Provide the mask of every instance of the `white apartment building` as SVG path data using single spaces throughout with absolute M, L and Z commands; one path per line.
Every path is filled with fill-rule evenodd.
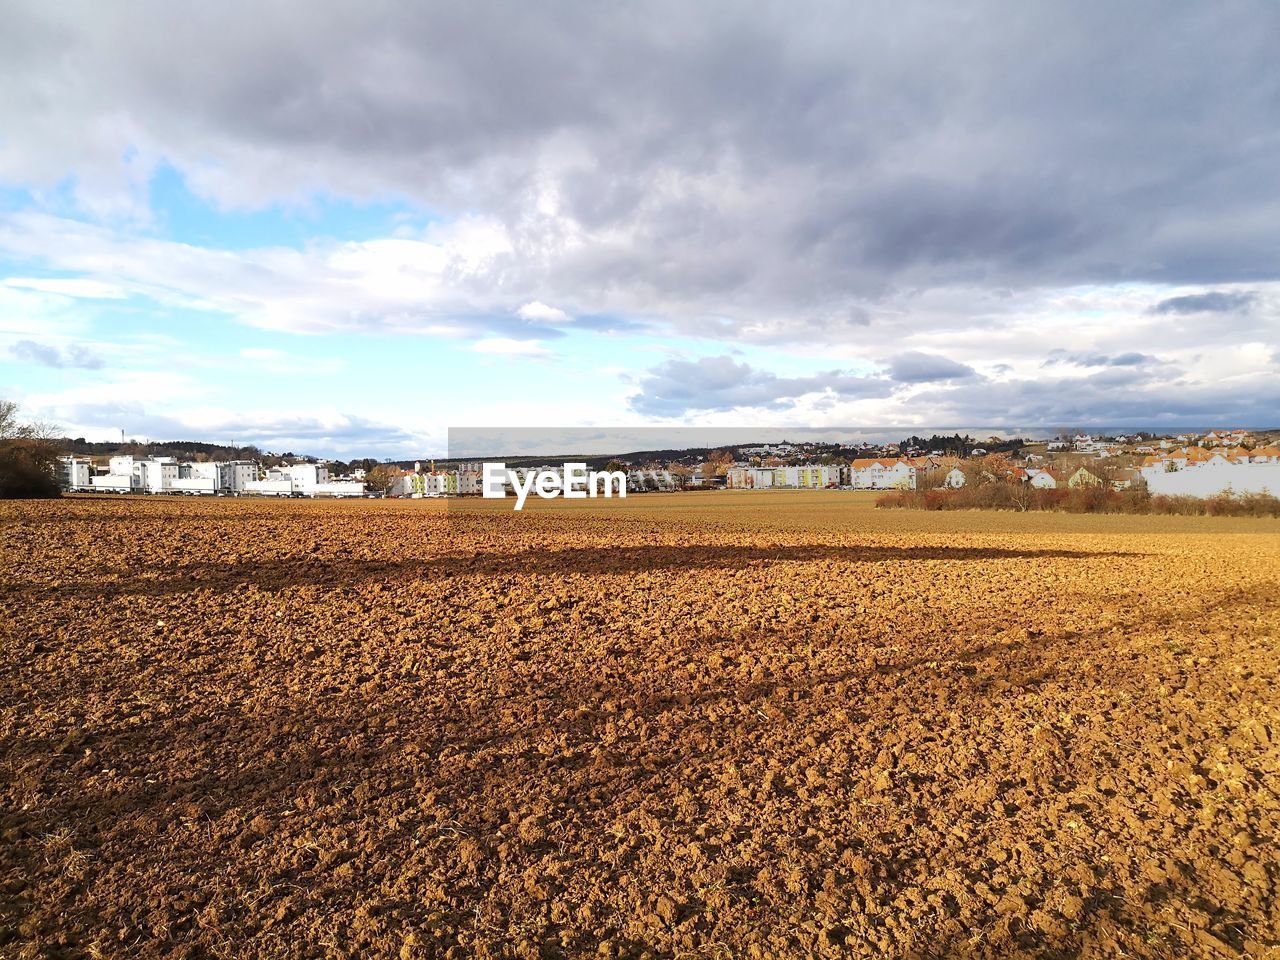
M 736 466 L 726 470 L 726 487 L 733 489 L 761 489 L 774 487 L 775 478 L 775 468 L 764 468 Z
M 173 482 L 179 477 L 179 465 L 174 457 L 156 457 L 134 461 L 133 468 L 139 479 L 139 487 L 148 493 L 159 494 L 169 491 Z
M 248 484 L 258 479 L 259 470 L 257 463 L 253 461 L 202 462 L 180 463 L 177 478 L 171 481 L 170 488 L 173 492 L 205 495 L 228 494 L 238 495 L 246 490 Z
M 87 458 L 72 456 L 63 456 L 58 458 L 58 475 L 59 485 L 65 490 L 76 490 L 90 487 L 92 475 L 92 461 Z
M 90 489 L 106 492 L 126 493 L 141 489 L 141 472 L 135 469 L 135 459 L 130 455 L 112 456 L 109 460 L 108 472 L 104 475 L 95 475 L 90 478 Z
M 330 481 L 328 467 L 323 464 L 304 464 L 284 465 L 268 470 L 265 477 L 245 483 L 244 493 L 273 496 L 342 497 L 363 497 L 366 491 L 365 484 L 357 481 Z
M 841 467 L 837 465 L 801 465 L 778 467 L 752 467 L 736 466 L 726 471 L 726 487 L 740 489 L 790 488 L 801 489 L 820 489 L 839 486 L 841 482 Z
M 916 489 L 916 468 L 905 460 L 882 459 L 857 459 L 852 462 L 850 474 L 852 486 L 859 489 Z
M 329 482 L 329 473 L 326 465 L 302 463 L 284 466 L 277 468 L 281 473 L 292 481 L 297 489 L 304 491 Z

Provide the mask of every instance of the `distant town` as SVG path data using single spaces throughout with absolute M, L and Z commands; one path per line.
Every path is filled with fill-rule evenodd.
M 912 437 L 885 445 L 806 442 L 738 445 L 715 449 L 653 451 L 582 460 L 626 473 L 628 493 L 724 489 L 785 490 L 791 489 L 900 490 L 959 488 L 975 483 L 1009 483 L 1038 489 L 1101 487 L 1118 490 L 1144 486 L 1153 493 L 1206 497 L 1219 492 L 1258 493 L 1280 491 L 1280 431 L 1258 432 L 1228 429 L 1164 436 L 1146 432 L 1103 436 L 1074 431 L 1043 439 L 955 436 Z M 107 446 L 78 440 L 65 443 L 74 449 L 58 458 L 59 482 L 64 491 L 80 493 L 214 496 L 439 498 L 481 495 L 482 461 L 430 460 L 395 463 L 366 459 L 348 462 L 187 442 L 135 444 L 133 452 L 85 453 L 84 448 Z M 526 458 L 514 473 L 558 468 Z

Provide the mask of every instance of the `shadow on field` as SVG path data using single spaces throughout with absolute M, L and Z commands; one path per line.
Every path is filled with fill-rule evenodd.
M 375 583 L 406 583 L 420 580 L 477 576 L 514 575 L 560 576 L 567 575 L 631 574 L 658 571 L 743 570 L 785 563 L 860 564 L 915 562 L 941 562 L 1071 560 L 1141 556 L 1133 552 L 928 546 L 854 546 L 812 545 L 749 547 L 714 545 L 599 546 L 554 550 L 530 550 L 517 553 L 447 553 L 421 558 L 389 561 L 342 559 L 312 555 L 244 560 L 238 563 L 182 562 L 146 563 L 119 571 L 120 579 L 66 584 L 53 588 L 38 584 L 13 583 L 0 588 L 0 592 L 102 598 L 118 595 L 160 596 L 203 589 L 221 591 L 248 588 L 275 590 L 304 586 L 334 588 Z

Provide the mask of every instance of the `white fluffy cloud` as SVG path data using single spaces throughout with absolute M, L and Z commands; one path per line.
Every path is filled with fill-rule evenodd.
M 1280 85 L 1271 38 L 1280 30 L 1280 8 L 1261 0 L 1208 9 L 1159 3 L 1062 5 L 821 5 L 802 17 L 786 4 L 527 5 L 382 3 L 318 13 L 300 0 L 192 9 L 147 0 L 126 10 L 110 4 L 12 4 L 0 34 L 0 183 L 34 199 L 0 221 L 0 347 L 62 362 L 102 303 L 157 312 L 187 308 L 273 331 L 429 336 L 456 342 L 464 355 L 573 359 L 576 345 L 596 332 L 664 336 L 679 354 L 640 373 L 632 351 L 610 358 L 635 378 L 618 405 L 653 416 L 946 416 L 999 407 L 1047 416 L 1147 409 L 1151 415 L 1262 416 L 1280 334 L 1280 154 L 1273 136 Z M 167 169 L 215 212 L 231 211 L 273 216 L 337 200 L 397 200 L 432 221 L 426 229 L 388 225 L 387 236 L 246 249 L 166 240 L 164 210 L 152 209 L 153 175 Z M 734 344 L 785 353 L 777 368 L 828 371 L 791 376 L 728 358 Z M 246 358 L 284 371 L 288 357 Z
M 539 301 L 532 301 L 521 306 L 516 314 L 523 319 L 536 322 L 542 322 L 552 324 L 561 324 L 569 322 L 570 318 L 563 310 L 550 306 Z

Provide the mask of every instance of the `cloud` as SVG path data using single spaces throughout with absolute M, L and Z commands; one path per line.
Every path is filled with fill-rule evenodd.
M 192 12 L 156 1 L 135 6 L 30 4 L 8 12 L 0 50 L 6 82 L 0 85 L 0 181 L 28 188 L 81 216 L 115 224 L 146 213 L 149 177 L 164 163 L 217 211 L 303 206 L 324 197 L 402 198 L 446 223 L 473 220 L 485 235 L 476 258 L 449 250 L 374 248 L 356 270 L 399 291 L 383 300 L 370 290 L 332 300 L 343 271 L 324 256 L 262 257 L 263 280 L 218 252 L 190 251 L 212 262 L 183 269 L 233 274 L 234 289 L 167 276 L 162 288 L 204 292 L 252 321 L 286 328 L 388 326 L 449 332 L 450 318 L 547 303 L 569 315 L 659 318 L 682 331 L 767 342 L 849 342 L 862 330 L 878 331 L 880 352 L 913 322 L 893 302 L 927 290 L 970 286 L 1015 291 L 1103 284 L 1211 284 L 1276 281 L 1280 224 L 1280 163 L 1275 144 L 1256 134 L 1272 128 L 1280 81 L 1264 38 L 1280 30 L 1280 9 L 1258 0 L 1209 13 L 1159 4 L 1029 7 L 1012 16 L 995 0 L 954 9 L 826 6 L 803 18 L 780 4 L 533 5 L 379 6 L 376 17 L 347 11 L 316 18 L 302 0 Z M 111 284 L 110 261 L 80 262 Z
M 1112 368 L 1085 376 L 1066 379 L 1043 378 L 961 386 L 918 394 L 911 399 L 931 422 L 1020 423 L 1047 426 L 1084 425 L 1148 427 L 1171 426 L 1207 426 L 1225 422 L 1254 427 L 1275 426 L 1275 410 L 1280 408 L 1280 385 L 1273 376 L 1258 373 L 1210 382 L 1152 375 L 1135 368 Z
M 52 368 L 73 368 L 93 370 L 101 369 L 104 364 L 102 358 L 86 348 L 74 344 L 64 349 L 54 346 L 23 339 L 10 346 L 10 353 L 18 360 Z
M 255 445 L 267 450 L 329 456 L 378 456 L 409 457 L 424 450 L 425 437 L 376 420 L 339 411 L 306 412 L 275 411 L 265 414 L 242 414 L 216 408 L 198 408 L 180 413 L 155 411 L 139 401 L 118 401 L 105 396 L 94 402 L 40 404 L 73 436 L 118 437 L 122 428 L 130 438 L 157 440 L 195 440 L 232 445 Z
M 889 363 L 890 376 L 895 380 L 902 383 L 924 383 L 937 381 L 966 379 L 979 376 L 973 368 L 941 356 L 917 352 L 907 352 L 894 357 Z
M 114 284 L 83 278 L 8 278 L 3 282 L 6 286 L 75 298 L 96 299 L 122 299 L 127 296 L 126 292 Z
M 1247 308 L 1255 302 L 1257 295 L 1252 292 L 1209 291 L 1199 294 L 1183 295 L 1162 300 L 1152 308 L 1152 312 L 1159 314 L 1188 314 L 1206 312 L 1230 312 Z
M 1009 370 L 998 381 L 975 376 L 906 384 L 887 377 L 855 377 L 836 371 L 803 377 L 784 377 L 728 357 L 665 361 L 634 381 L 639 388 L 629 399 L 634 412 L 654 417 L 679 418 L 704 426 L 753 424 L 766 426 L 886 428 L 895 425 L 928 429 L 966 425 L 1019 425 L 1018 430 L 1056 428 L 1065 424 L 1112 426 L 1202 426 L 1225 422 L 1255 427 L 1274 426 L 1275 410 L 1280 408 L 1280 383 L 1266 365 L 1266 354 L 1253 358 L 1244 350 L 1237 355 L 1218 357 L 1195 379 L 1166 362 L 1115 363 L 1090 370 L 1055 376 L 1036 368 L 1023 372 Z
M 654 0 L 654 5 L 388 5 L 316 15 L 302 0 L 190 10 L 144 0 L 125 11 L 114 5 L 16 4 L 0 33 L 0 184 L 21 200 L 0 212 L 0 257 L 15 276 L 0 284 L 0 328 L 11 341 L 100 340 L 112 319 L 191 313 L 285 332 L 430 336 L 488 356 L 574 356 L 588 338 L 592 369 L 616 365 L 657 337 L 684 352 L 716 339 L 718 359 L 661 363 L 632 382 L 631 413 L 757 412 L 966 418 L 960 404 L 991 412 L 990 397 L 1045 416 L 1114 409 L 1251 411 L 1250 398 L 1270 397 L 1257 369 L 1280 336 L 1280 145 L 1257 132 L 1273 129 L 1280 84 L 1268 38 L 1280 31 L 1280 7 L 1257 0 L 1206 10 L 1160 3 L 1009 6 L 985 0 L 959 7 L 822 5 L 800 18 L 786 5 Z M 413 215 L 347 240 L 325 211 L 390 200 Z M 244 248 L 245 224 L 286 221 L 298 211 L 316 212 L 314 236 Z M 740 344 L 766 345 L 803 371 L 820 362 L 831 374 L 789 377 L 728 359 Z M 161 207 L 153 176 L 161 169 L 186 188 L 201 240 Z M 256 369 L 284 369 L 289 357 L 249 356 Z M 881 360 L 886 376 L 845 374 Z M 1209 329 L 1205 315 L 1227 312 L 1232 322 Z M 232 223 L 240 245 L 218 240 Z
M 521 318 L 529 321 L 552 324 L 559 324 L 569 322 L 570 318 L 563 310 L 547 305 L 539 301 L 532 301 L 520 307 L 516 314 Z
M 1049 358 L 1042 363 L 1042 367 L 1062 366 L 1064 365 L 1081 367 L 1136 366 L 1161 362 L 1153 355 L 1132 351 L 1109 356 L 1101 353 L 1071 353 L 1060 349 L 1051 352 Z
M 536 325 L 512 317 L 508 298 L 489 281 L 496 261 L 509 250 L 509 239 L 499 224 L 471 218 L 432 228 L 415 238 L 395 237 L 343 243 L 316 242 L 303 251 L 278 247 L 237 250 L 206 249 L 34 212 L 0 214 L 0 253 L 88 275 L 85 284 L 109 285 L 130 295 L 148 298 L 159 306 L 224 313 L 250 325 L 291 332 L 316 333 L 350 331 L 411 333 L 458 339 L 490 332 L 523 332 Z
M 884 396 L 892 386 L 880 377 L 861 377 L 836 370 L 805 377 L 781 377 L 725 355 L 692 361 L 668 360 L 649 370 L 639 381 L 640 390 L 629 399 L 632 409 L 641 414 L 662 417 L 678 417 L 697 411 L 727 411 L 743 408 L 781 409 L 793 405 L 799 398 L 813 394 L 831 394 L 843 398 Z
M 538 342 L 495 337 L 482 339 L 472 344 L 471 349 L 478 353 L 499 356 L 549 359 L 555 356 L 554 352 L 542 346 Z

